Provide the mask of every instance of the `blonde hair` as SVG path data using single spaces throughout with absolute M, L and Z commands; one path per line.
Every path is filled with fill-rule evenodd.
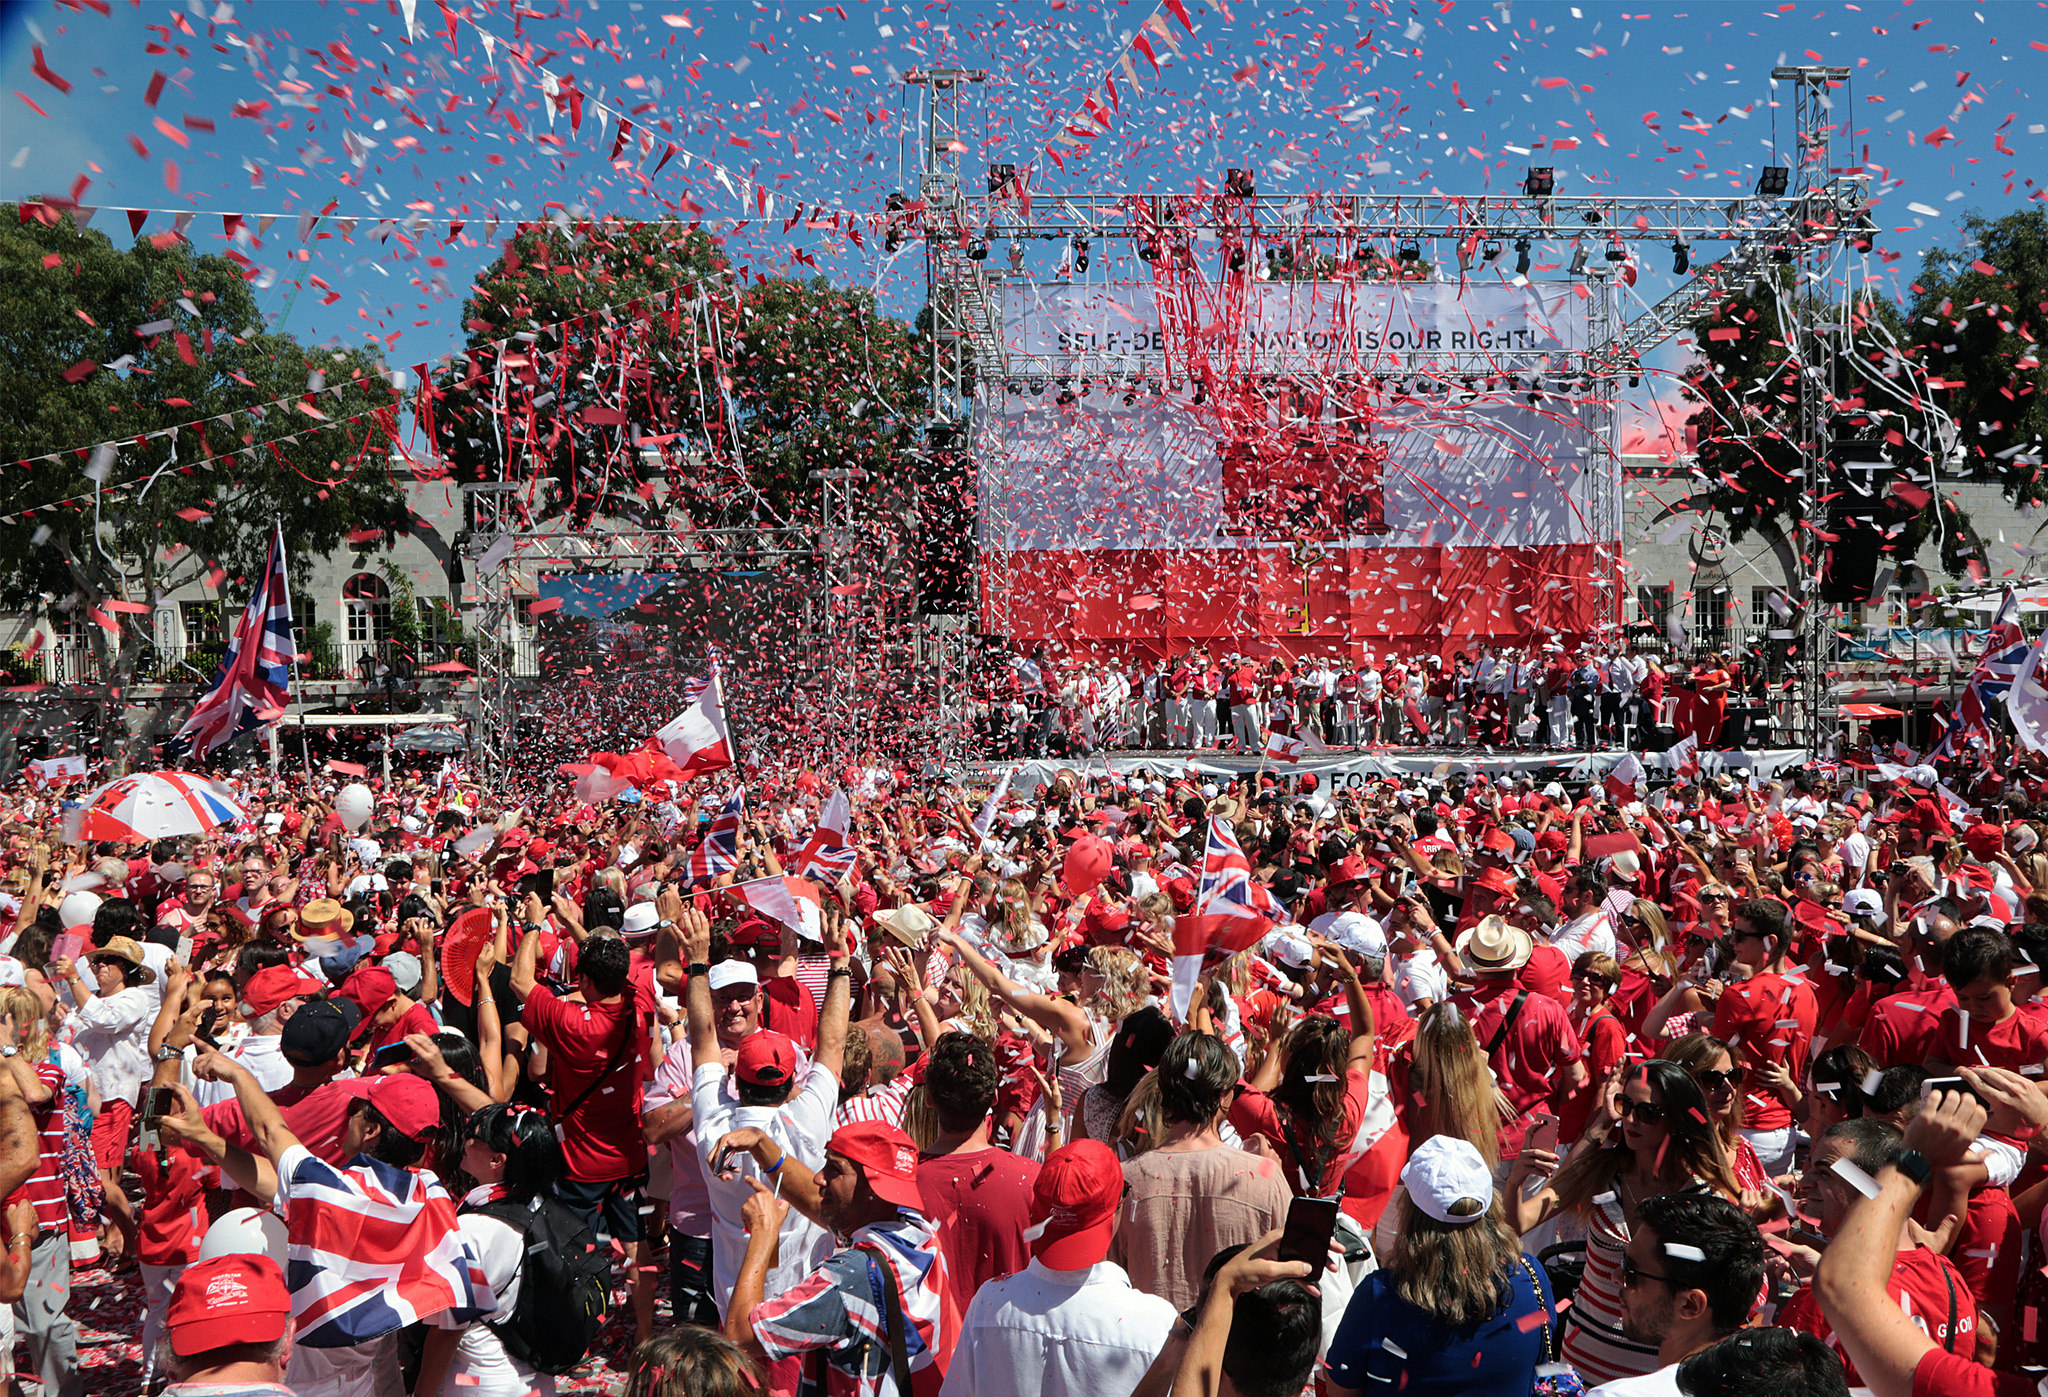
M 1397 1231 L 1385 1262 L 1396 1296 L 1453 1329 L 1476 1323 L 1498 1311 L 1509 1293 L 1511 1269 L 1521 1253 L 1520 1244 L 1506 1223 L 1498 1192 L 1474 1222 L 1444 1223 L 1426 1214 L 1405 1191 L 1398 1195 Z M 1481 1200 L 1459 1200 L 1477 1205 Z
M 1031 895 L 1020 879 L 1004 879 L 997 889 L 998 907 L 1001 922 L 1004 929 L 1006 948 L 1013 951 L 1024 950 L 1035 946 L 1042 937 L 1034 939 L 1034 922 Z
M 1639 921 L 1648 935 L 1648 944 L 1639 946 L 1643 950 L 1668 959 L 1668 948 L 1671 934 L 1668 921 L 1662 909 L 1648 899 L 1638 898 L 1631 904 L 1629 915 Z
M 940 1133 L 936 1110 L 932 1105 L 925 1085 L 920 1081 L 905 1095 L 899 1127 L 916 1143 L 920 1151 L 929 1149 Z
M 12 1014 L 16 1023 L 17 1039 L 20 1055 L 32 1062 L 46 1061 L 50 1041 L 47 1022 L 40 1002 L 33 991 L 23 986 L 0 986 L 0 1014 Z
M 1103 1018 L 1112 1024 L 1117 1024 L 1144 1006 L 1149 996 L 1149 976 L 1144 963 L 1134 950 L 1120 946 L 1096 946 L 1089 949 L 1086 958 L 1091 968 L 1103 977 L 1104 984 L 1094 999 Z
M 1148 1071 L 1127 1097 L 1116 1127 L 1116 1139 L 1110 1142 L 1126 1160 L 1143 1154 L 1155 1148 L 1167 1127 L 1160 1099 L 1157 1071 Z
M 1420 1018 L 1411 1047 L 1410 1087 L 1424 1100 L 1428 1130 L 1414 1132 L 1418 1141 L 1431 1133 L 1454 1136 L 1471 1142 L 1486 1160 L 1500 1157 L 1500 1114 L 1495 1081 L 1468 1019 L 1456 1004 L 1446 1001 L 1431 1005 Z

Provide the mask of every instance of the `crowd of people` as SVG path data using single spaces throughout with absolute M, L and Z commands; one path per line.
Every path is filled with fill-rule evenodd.
M 2047 1126 L 2048 764 L 1980 775 L 1878 766 L 1853 788 L 1813 765 L 1778 783 L 1686 778 L 1656 790 L 1499 788 L 1482 775 L 1390 779 L 1332 795 L 1265 772 L 1227 782 L 1158 769 L 1026 788 L 867 771 L 842 836 L 820 822 L 844 773 L 724 770 L 593 806 L 563 790 L 509 800 L 406 772 L 350 817 L 327 777 L 235 777 L 245 822 L 178 839 L 67 844 L 63 792 L 4 792 L 0 948 L 0 1343 L 16 1391 L 83 1394 L 70 1277 L 83 1257 L 141 1291 L 143 1382 L 187 1397 L 541 1397 L 586 1381 L 610 1334 L 631 1334 L 612 1389 L 636 1397 L 824 1391 L 870 1397 L 1556 1393 L 2033 1394 L 2037 1377 Z
M 1308 737 L 1332 747 L 1467 746 L 1503 751 L 1538 748 L 1655 750 L 1691 735 L 1702 748 L 1745 745 L 1748 702 L 1768 699 L 1767 666 L 1760 654 L 1717 651 L 1669 667 L 1654 654 L 1623 642 L 1572 647 L 1556 641 L 1526 648 L 1484 645 L 1445 657 L 1427 650 L 1347 658 L 1329 654 L 1260 658 L 1200 644 L 1166 658 L 1053 658 L 1041 649 L 995 675 L 976 708 L 973 724 L 987 749 L 1013 756 L 1077 756 L 1110 749 L 1259 751 L 1271 734 Z

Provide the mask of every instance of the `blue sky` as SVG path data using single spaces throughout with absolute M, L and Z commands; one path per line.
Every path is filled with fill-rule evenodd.
M 409 43 L 398 2 L 13 0 L 0 10 L 0 199 L 79 192 L 83 205 L 201 208 L 190 230 L 202 248 L 225 246 L 217 210 L 282 216 L 252 248 L 263 306 L 303 338 L 378 342 L 395 365 L 429 359 L 460 343 L 460 297 L 512 220 L 554 203 L 641 217 L 693 209 L 721 225 L 735 260 L 761 272 L 819 271 L 874 288 L 902 315 L 923 301 L 922 259 L 781 222 L 792 202 L 871 215 L 900 178 L 906 69 L 952 59 L 990 71 L 968 108 L 966 170 L 996 159 L 1034 166 L 1035 190 L 1178 189 L 1238 166 L 1257 169 L 1262 191 L 1472 192 L 1516 186 L 1529 163 L 1554 164 L 1564 191 L 1733 196 L 1789 141 L 1789 92 L 1773 126 L 1772 64 L 1824 61 L 1854 70 L 1846 113 L 1855 158 L 1878 177 L 1881 242 L 1866 274 L 1898 289 L 1963 210 L 2008 213 L 2036 195 L 2048 112 L 2048 11 L 2036 4 L 1475 3 L 1185 3 L 1193 34 L 1162 8 L 1164 35 L 1140 28 L 1154 1 L 1037 0 L 1029 5 L 471 0 L 463 20 L 424 0 Z M 431 218 L 411 249 L 394 239 L 299 243 L 296 216 L 333 205 L 336 216 Z M 572 76 L 584 102 L 580 132 L 544 108 L 538 66 Z M 1050 163 L 1041 152 L 1076 121 L 1107 130 Z M 1646 256 L 1643 296 L 1669 289 L 1668 249 Z M 618 130 L 600 102 L 637 123 L 620 162 L 608 161 Z M 764 220 L 747 180 L 776 195 L 776 217 Z M 125 242 L 127 225 L 110 211 L 94 225 Z M 1126 41 L 1145 32 L 1160 70 Z M 531 64 L 507 57 L 517 43 L 533 44 Z M 1108 120 L 1079 118 L 1086 97 Z M 635 166 L 640 133 L 657 142 Z

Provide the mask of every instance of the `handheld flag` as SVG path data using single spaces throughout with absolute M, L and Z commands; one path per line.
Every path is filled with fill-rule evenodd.
M 1175 1016 L 1184 1020 L 1206 955 L 1212 951 L 1230 954 L 1249 949 L 1273 929 L 1279 909 L 1269 890 L 1251 879 L 1251 866 L 1227 820 L 1211 817 L 1193 914 L 1176 920 L 1172 994 Z
M 848 835 L 851 822 L 850 803 L 843 789 L 835 789 L 819 817 L 816 829 L 798 857 L 797 877 L 817 878 L 834 885 L 852 869 L 857 859 L 857 850 L 851 845 Z
M 1275 731 L 1269 735 L 1264 752 L 1267 759 L 1293 763 L 1298 760 L 1304 748 L 1304 740 Z
M 734 793 L 730 801 L 712 823 L 708 832 L 691 857 L 689 868 L 692 880 L 710 880 L 720 873 L 731 872 L 738 866 L 738 841 L 743 818 L 744 788 Z
M 2005 697 L 2006 708 L 2018 738 L 2030 751 L 2039 752 L 2048 748 L 2048 692 L 2041 669 L 2044 650 L 2048 650 L 2048 631 L 2030 648 Z
M 656 733 L 653 740 L 678 768 L 684 777 L 733 766 L 732 748 L 718 685 L 714 683 L 704 688 L 695 702 L 682 714 Z
M 1988 713 L 1991 705 L 2003 702 L 2028 655 L 2030 647 L 2018 623 L 2018 605 L 2015 591 L 2008 586 L 1994 619 L 1978 666 L 1956 706 L 1954 721 L 1947 726 L 1929 761 L 1951 756 L 1958 745 L 1971 734 L 1989 734 Z
M 238 736 L 271 723 L 281 716 L 289 698 L 290 670 L 295 655 L 281 525 L 275 533 L 261 581 L 238 624 L 227 653 L 210 686 L 167 747 L 204 756 Z

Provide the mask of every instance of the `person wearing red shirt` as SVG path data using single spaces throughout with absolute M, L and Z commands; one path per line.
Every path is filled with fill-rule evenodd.
M 1897 1314 L 1902 1314 L 1942 1351 L 1969 1360 L 1977 1351 L 1977 1308 L 1964 1278 L 1948 1259 L 1908 1239 L 1903 1217 L 1892 1225 L 1886 1241 L 1893 1255 L 1882 1289 Z M 1844 1159 L 1874 1179 L 1894 1165 L 1903 1151 L 1902 1132 L 1888 1121 L 1868 1117 L 1836 1123 L 1815 1144 L 1802 1187 L 1805 1210 L 1818 1217 L 1821 1232 L 1830 1239 L 1821 1264 L 1850 1229 L 1853 1207 L 1863 1196 L 1833 1168 Z M 1835 1316 L 1824 1282 L 1818 1281 L 1794 1295 L 1777 1317 L 1779 1325 L 1813 1334 L 1829 1343 L 1844 1360 L 1844 1377 L 1852 1386 L 1865 1384 L 1856 1359 L 1835 1333 Z
M 1956 1003 L 1940 1012 L 1935 1044 L 1925 1061 L 1934 1076 L 1950 1075 L 1955 1065 L 1992 1066 L 2020 1072 L 2037 1071 L 2048 1058 L 2048 1020 L 2014 1003 L 2013 980 L 2017 960 L 2012 943 L 2003 933 L 1987 927 L 1968 927 L 1956 933 L 1946 948 L 1942 975 L 1955 992 Z
M 921 1155 L 916 1178 L 927 1216 L 935 1225 L 948 1265 L 947 1282 L 962 1313 L 971 1305 L 975 1292 L 985 1283 L 1022 1271 L 1031 1261 L 1027 1237 L 1039 1164 L 991 1144 L 991 1115 L 1002 1076 L 993 1048 L 973 1034 L 955 1031 L 939 1037 L 928 1056 L 923 1085 L 937 1121 L 938 1133 Z
M 1915 918 L 1909 941 L 1909 965 L 1937 978 L 1913 980 L 1870 1005 L 1857 1044 L 1884 1070 L 1903 1065 L 1919 1065 L 1933 1055 L 1941 1038 L 1941 1017 L 1957 1003 L 1954 989 L 1944 976 L 1947 945 L 1958 932 L 1954 920 L 1931 908 Z
M 391 972 L 379 966 L 368 966 L 355 971 L 341 986 L 338 995 L 356 1005 L 362 1016 L 355 1035 L 372 1053 L 413 1033 L 434 1034 L 440 1027 L 428 1011 L 410 996 L 400 991 Z
M 1488 1056 L 1495 1080 L 1514 1111 L 1511 1120 L 1504 1111 L 1500 1135 L 1500 1158 L 1513 1159 L 1521 1152 L 1527 1117 L 1546 1103 L 1583 1089 L 1591 1079 L 1581 1042 L 1564 1007 L 1556 999 L 1521 988 L 1516 979 L 1534 949 L 1530 933 L 1491 914 L 1457 939 L 1456 948 L 1478 979 L 1474 987 L 1451 996 L 1470 1023 L 1476 1039 Z
M 1631 1034 L 1614 1010 L 1610 999 L 1622 975 L 1613 958 L 1591 951 L 1582 953 L 1571 968 L 1570 979 L 1573 992 L 1570 1006 L 1571 1024 L 1585 1047 L 1588 1087 L 1572 1093 L 1559 1110 L 1559 1140 L 1568 1144 L 1579 1139 L 1598 1099 L 1598 1092 L 1627 1054 Z
M 653 1302 L 649 1248 L 642 1226 L 641 1201 L 650 1166 L 641 1120 L 648 1066 L 646 1059 L 653 1006 L 630 981 L 631 956 L 623 940 L 612 934 L 594 935 L 583 945 L 577 968 L 582 1003 L 567 1002 L 537 980 L 538 933 L 530 929 L 523 938 L 511 972 L 511 988 L 522 1004 L 521 1021 L 549 1054 L 552 1112 L 563 1147 L 566 1175 L 557 1187 L 557 1198 L 600 1236 L 612 1238 L 629 1250 L 636 1331 L 642 1342 L 652 1332 Z M 664 915 L 673 921 L 681 906 L 676 894 L 663 893 Z
M 1766 1173 L 1775 1177 L 1789 1166 L 1794 1146 L 1791 1111 L 1784 1101 L 1765 1084 L 1766 1068 L 1786 1067 L 1794 1083 L 1803 1080 L 1818 1016 L 1818 1000 L 1802 975 L 1787 975 L 1788 928 L 1784 905 L 1761 897 L 1742 904 L 1735 912 L 1730 942 L 1737 964 L 1750 972 L 1750 978 L 1726 989 L 1717 1003 L 1711 1033 L 1739 1051 L 1750 1085 L 1745 1102 L 1745 1125 L 1740 1134 L 1754 1147 Z

